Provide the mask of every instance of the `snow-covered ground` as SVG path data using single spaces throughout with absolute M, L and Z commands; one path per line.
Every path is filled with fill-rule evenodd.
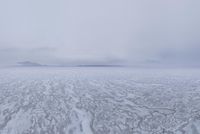
M 166 70 L 162 69 L 146 69 L 108 68 L 10 68 L 0 70 L 0 134 L 200 134 L 200 70 L 189 69 L 181 70 L 170 69 Z

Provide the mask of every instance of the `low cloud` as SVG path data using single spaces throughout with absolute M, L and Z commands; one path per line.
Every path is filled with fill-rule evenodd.
M 154 0 L 150 1 L 144 0 L 140 1 L 130 0 L 104 0 L 100 1 L 86 0 L 87 1 L 77 0 L 70 1 L 60 0 L 56 1 L 52 0 L 41 0 L 29 1 L 21 0 L 17 1 L 11 0 L 9 1 L 0 1 L 0 14 L 1 18 L 0 25 L 0 65 L 11 65 L 23 61 L 29 61 L 47 64 L 87 64 L 91 63 L 98 64 L 121 64 L 125 65 L 146 64 L 160 64 L 166 65 L 186 64 L 184 65 L 200 64 L 199 57 L 200 50 L 199 48 L 200 40 L 198 36 L 200 33 L 200 17 L 198 14 L 200 10 L 198 6 L 200 3 L 198 0 L 170 0 L 166 1 Z

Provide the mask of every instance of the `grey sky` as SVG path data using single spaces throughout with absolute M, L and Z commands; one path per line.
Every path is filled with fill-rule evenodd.
M 0 3 L 0 64 L 14 64 L 17 62 L 26 60 L 48 64 L 72 63 L 76 62 L 81 63 L 113 63 L 132 64 L 149 61 L 157 61 L 161 64 L 179 63 L 183 64 L 199 63 L 200 53 L 200 1 L 198 0 L 136 0 L 2 0 Z

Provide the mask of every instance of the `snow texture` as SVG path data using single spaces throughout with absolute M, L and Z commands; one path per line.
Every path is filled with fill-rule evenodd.
M 200 71 L 192 69 L 182 70 L 169 69 L 167 70 L 151 69 L 145 70 L 118 68 L 10 68 L 10 69 L 0 69 L 0 134 L 200 134 Z

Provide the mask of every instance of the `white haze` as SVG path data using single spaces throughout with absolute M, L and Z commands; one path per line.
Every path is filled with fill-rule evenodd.
M 131 65 L 142 64 L 146 65 L 151 64 L 171 66 L 172 65 L 200 65 L 199 57 L 200 57 L 200 7 L 200 0 L 169 0 L 165 1 L 157 0 L 98 0 L 38 0 L 34 0 L 30 1 L 24 0 L 8 0 L 4 1 L 0 1 L 0 65 L 12 65 L 22 61 L 30 61 L 45 64 L 69 64 L 73 63 L 80 64 L 116 64 Z

